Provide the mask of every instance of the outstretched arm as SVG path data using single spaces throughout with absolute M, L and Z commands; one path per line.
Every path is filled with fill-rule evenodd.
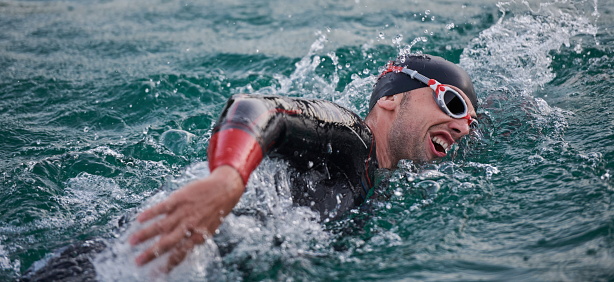
M 160 215 L 165 215 L 149 226 L 135 233 L 130 239 L 131 245 L 136 245 L 160 235 L 157 242 L 135 259 L 138 265 L 146 264 L 162 254 L 171 253 L 167 266 L 167 272 L 182 261 L 195 244 L 203 243 L 206 237 L 214 233 L 224 218 L 238 202 L 252 172 L 258 165 L 264 156 L 273 152 L 285 156 L 304 155 L 316 159 L 321 155 L 330 155 L 340 150 L 353 151 L 357 149 L 351 143 L 345 142 L 349 137 L 339 137 L 347 135 L 353 138 L 366 134 L 358 128 L 351 128 L 359 117 L 329 102 L 314 101 L 266 96 L 236 95 L 230 99 L 219 120 L 209 143 L 208 154 L 209 167 L 213 171 L 209 177 L 189 184 L 173 193 L 167 200 L 145 211 L 137 217 L 141 223 Z M 333 133 L 325 128 L 335 126 L 348 129 Z M 342 140 L 332 148 L 331 144 L 336 137 Z M 301 163 L 306 166 L 310 161 L 299 156 Z
M 143 265 L 168 252 L 171 253 L 164 272 L 169 272 L 183 260 L 191 249 L 197 244 L 202 244 L 219 226 L 224 218 L 238 202 L 244 191 L 245 185 L 238 171 L 232 167 L 225 165 L 217 168 L 207 177 L 193 182 L 172 193 L 168 199 L 142 212 L 137 218 L 139 222 L 144 222 L 163 214 L 164 217 L 132 235 L 130 239 L 130 245 L 137 245 L 156 236 L 160 236 L 158 241 L 136 258 L 136 264 Z
M 263 117 L 265 121 L 272 118 L 265 113 L 270 113 L 270 109 L 257 100 L 250 102 L 237 102 L 237 96 L 230 100 L 221 117 L 210 141 L 208 151 L 209 166 L 212 173 L 206 178 L 192 182 L 171 194 L 168 199 L 142 212 L 136 219 L 140 222 L 150 221 L 160 215 L 164 215 L 147 227 L 136 232 L 130 237 L 130 244 L 135 246 L 159 235 L 158 241 L 135 259 L 138 266 L 143 265 L 166 253 L 171 254 L 164 270 L 168 273 L 183 260 L 196 244 L 202 244 L 220 225 L 226 215 L 230 213 L 242 195 L 251 173 L 259 164 L 263 156 L 262 146 L 256 137 L 266 136 L 270 139 L 275 139 L 278 131 L 272 131 L 262 132 L 262 128 L 253 125 L 254 115 Z

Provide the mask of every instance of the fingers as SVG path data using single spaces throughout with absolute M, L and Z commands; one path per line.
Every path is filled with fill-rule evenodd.
M 194 232 L 196 233 L 185 234 L 190 236 L 188 239 L 182 241 L 178 247 L 174 249 L 169 257 L 166 267 L 162 270 L 166 273 L 168 273 L 183 261 L 186 257 L 189 252 L 193 249 L 196 244 L 201 244 L 206 240 L 205 235 L 199 232 Z
M 134 246 L 150 239 L 158 235 L 163 235 L 170 232 L 172 230 L 180 223 L 182 218 L 185 218 L 181 212 L 176 212 L 169 215 L 165 218 L 158 221 L 152 224 L 146 228 L 142 229 L 131 236 L 130 240 L 130 244 Z
M 136 258 L 137 265 L 141 266 L 164 254 L 173 248 L 176 248 L 180 242 L 186 238 L 187 229 L 183 228 L 176 228 L 174 231 L 160 238 L 160 240 L 153 245 Z
M 172 197 L 167 200 L 160 203 L 144 211 L 140 214 L 137 216 L 137 220 L 142 223 L 162 214 L 166 214 L 173 210 L 175 205 L 175 202 Z
M 169 272 L 183 261 L 187 255 L 190 250 L 194 247 L 195 243 L 190 239 L 188 239 L 183 241 L 181 245 L 177 248 L 173 250 L 173 251 L 169 257 L 166 267 L 162 270 L 166 273 L 170 273 Z

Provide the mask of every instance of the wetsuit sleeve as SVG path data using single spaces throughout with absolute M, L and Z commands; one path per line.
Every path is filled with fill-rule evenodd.
M 245 184 L 247 184 L 251 172 L 255 170 L 270 147 L 280 135 L 283 130 L 282 115 L 295 114 L 290 110 L 286 110 L 282 102 L 272 97 L 267 97 L 243 95 L 234 95 L 228 102 L 222 113 L 214 130 L 208 149 L 209 164 L 211 171 L 222 165 L 228 165 L 236 169 L 240 174 Z
M 234 95 L 228 102 L 214 128 L 208 151 L 209 166 L 212 171 L 219 166 L 228 165 L 236 169 L 246 184 L 250 175 L 260 163 L 264 156 L 278 156 L 295 163 L 299 161 L 305 164 L 316 162 L 320 159 L 330 157 L 333 152 L 333 147 L 340 148 L 347 147 L 346 154 L 350 155 L 355 151 L 357 146 L 344 140 L 349 139 L 365 140 L 370 138 L 356 138 L 357 135 L 366 135 L 363 127 L 352 128 L 362 123 L 359 117 L 347 110 L 327 101 L 310 100 L 275 96 L 241 95 Z M 361 140 L 359 147 L 366 146 Z
M 234 168 L 239 172 L 244 184 L 247 184 L 250 174 L 259 164 L 263 157 L 262 147 L 258 143 L 254 136 L 240 129 L 230 128 L 219 132 L 212 136 L 208 150 L 209 163 L 211 171 L 220 166 L 224 165 L 228 165 Z

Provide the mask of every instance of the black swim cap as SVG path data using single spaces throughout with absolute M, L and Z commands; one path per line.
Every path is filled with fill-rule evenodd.
M 477 112 L 477 97 L 475 93 L 473 85 L 469 76 L 464 70 L 457 65 L 440 57 L 429 55 L 424 55 L 405 55 L 398 58 L 392 64 L 396 66 L 403 66 L 415 70 L 419 73 L 431 79 L 434 79 L 443 84 L 448 84 L 456 87 L 460 89 L 466 94 L 474 108 Z M 428 86 L 404 73 L 389 72 L 379 78 L 374 87 L 370 100 L 370 111 L 379 99 L 385 96 L 389 96 Z

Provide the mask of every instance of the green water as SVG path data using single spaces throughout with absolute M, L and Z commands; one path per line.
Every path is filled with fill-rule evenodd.
M 200 1 L 89 0 L 83 1 L 0 1 L 0 280 L 14 280 L 29 268 L 39 266 L 59 248 L 90 238 L 103 238 L 110 246 L 93 261 L 101 281 L 150 281 L 154 265 L 140 270 L 131 263 L 138 250 L 128 247 L 124 240 L 138 225 L 132 221 L 134 214 L 192 179 L 207 175 L 206 148 L 212 125 L 227 98 L 236 93 L 275 94 L 332 100 L 364 116 L 372 83 L 384 64 L 401 52 L 423 52 L 442 56 L 465 67 L 473 78 L 480 100 L 481 137 L 468 140 L 454 152 L 454 156 L 433 164 L 419 165 L 405 162 L 394 172 L 382 198 L 370 203 L 370 212 L 358 212 L 337 222 L 317 223 L 308 209 L 293 207 L 287 196 L 288 186 L 283 162 L 265 161 L 252 177 L 249 190 L 236 209 L 266 216 L 264 221 L 253 215 L 230 216 L 214 241 L 198 248 L 179 268 L 161 280 L 406 280 L 432 281 L 453 280 L 612 281 L 614 277 L 614 99 L 613 92 L 614 5 L 608 1 L 386 1 Z M 219 257 L 219 247 L 234 245 L 232 253 Z M 128 225 L 117 226 L 122 216 L 128 216 Z

